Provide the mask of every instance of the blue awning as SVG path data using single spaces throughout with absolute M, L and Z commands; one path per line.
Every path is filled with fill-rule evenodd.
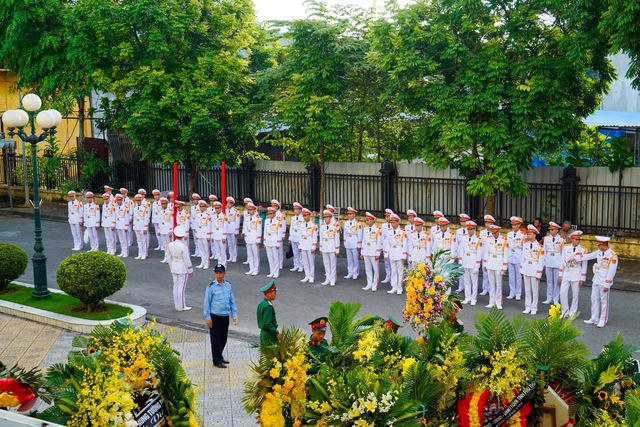
M 640 112 L 630 112 L 606 110 L 598 110 L 584 119 L 584 123 L 589 126 L 626 128 L 640 128 Z

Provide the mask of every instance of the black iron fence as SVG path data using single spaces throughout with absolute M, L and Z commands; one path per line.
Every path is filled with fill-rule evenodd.
M 585 232 L 640 237 L 640 187 L 623 186 L 578 185 L 574 171 L 568 170 L 558 184 L 530 183 L 530 192 L 527 196 L 512 197 L 504 193 L 498 194 L 495 201 L 495 217 L 503 226 L 508 224 L 510 216 L 517 215 L 530 223 L 537 217 L 558 222 L 569 219 Z M 481 218 L 485 200 L 467 195 L 468 180 L 405 176 L 398 176 L 393 165 L 383 164 L 379 175 L 329 173 L 325 174 L 325 202 L 343 209 L 350 205 L 362 212 L 369 211 L 379 215 L 387 208 L 403 213 L 412 208 L 425 219 L 431 219 L 432 210 L 440 210 L 453 222 L 457 222 L 459 213 L 464 212 L 475 218 Z M 243 197 L 251 197 L 257 204 L 268 205 L 271 199 L 278 199 L 286 209 L 296 202 L 316 210 L 320 209 L 320 176 L 318 167 L 308 167 L 305 172 L 289 172 L 274 170 L 257 170 L 255 163 L 248 161 L 236 168 L 227 168 L 226 193 L 235 197 L 239 203 Z M 97 191 L 104 182 L 116 187 L 127 187 L 131 192 L 144 187 L 148 192 L 155 188 L 165 192 L 173 188 L 173 173 L 171 168 L 142 162 L 132 164 L 111 166 L 109 178 L 94 186 Z M 40 187 L 63 190 L 75 187 L 81 182 L 77 163 L 65 160 L 55 164 L 49 159 L 39 158 Z M 220 196 L 221 180 L 221 167 L 199 168 L 196 178 L 196 186 L 203 199 L 212 193 Z M 20 156 L 0 156 L 0 184 L 6 185 L 8 178 L 15 187 L 24 184 L 23 162 Z M 179 170 L 179 196 L 185 200 L 189 197 L 187 172 L 181 164 Z M 27 163 L 29 185 L 31 186 L 31 162 L 28 158 Z

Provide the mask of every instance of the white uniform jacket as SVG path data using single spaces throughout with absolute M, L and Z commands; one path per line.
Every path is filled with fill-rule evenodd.
M 527 241 L 522 245 L 522 260 L 520 266 L 520 273 L 525 276 L 529 276 L 538 278 L 541 278 L 544 265 L 544 249 L 535 239 L 533 242 Z
M 583 261 L 583 256 L 587 254 L 586 249 L 580 245 L 574 246 L 571 244 L 566 244 L 562 250 L 561 261 L 562 261 L 559 273 L 562 276 L 563 280 L 574 281 L 586 281 L 587 269 L 587 261 Z

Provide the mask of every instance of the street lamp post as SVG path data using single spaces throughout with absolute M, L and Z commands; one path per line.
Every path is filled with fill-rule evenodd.
M 56 132 L 56 128 L 60 123 L 62 118 L 60 113 L 56 110 L 42 110 L 36 115 L 42 104 L 41 100 L 36 94 L 27 94 L 22 99 L 23 109 L 5 111 L 2 117 L 3 124 L 7 127 L 9 136 L 18 136 L 22 141 L 31 144 L 33 173 L 34 200 L 32 204 L 34 208 L 35 236 L 34 254 L 32 258 L 34 273 L 34 290 L 32 296 L 36 298 L 43 298 L 50 295 L 47 285 L 46 257 L 42 240 L 41 217 L 37 161 L 37 144 Z M 36 134 L 35 122 L 44 130 L 41 134 Z M 23 129 L 29 123 L 31 128 L 31 133 L 27 134 Z

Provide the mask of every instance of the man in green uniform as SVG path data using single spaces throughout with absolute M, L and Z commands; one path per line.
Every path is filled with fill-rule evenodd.
M 398 329 L 403 326 L 402 322 L 401 322 L 393 316 L 390 316 L 388 320 L 382 325 L 384 330 L 389 333 L 394 332 L 392 333 L 397 334 Z
M 258 326 L 261 330 L 260 335 L 260 345 L 272 345 L 277 344 L 280 338 L 280 334 L 278 330 L 278 326 L 272 301 L 276 298 L 277 289 L 274 281 L 273 281 L 259 289 L 264 293 L 264 298 L 257 307 L 257 320 Z
M 312 329 L 312 333 L 309 341 L 310 361 L 311 367 L 308 372 L 308 374 L 317 374 L 325 360 L 326 356 L 329 352 L 328 348 L 329 346 L 327 341 L 325 338 L 327 322 L 327 318 L 323 317 L 320 317 L 309 323 Z
M 457 316 L 458 313 L 463 307 L 459 298 L 454 296 L 449 298 L 450 306 L 447 312 L 447 322 L 449 323 L 456 333 L 460 333 L 464 332 L 464 324 Z

